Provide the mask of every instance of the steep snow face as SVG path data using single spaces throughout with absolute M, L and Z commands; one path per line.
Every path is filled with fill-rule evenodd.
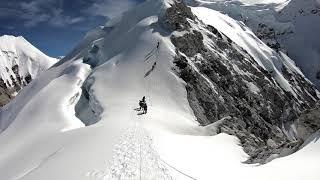
M 102 27 L 97 28 L 87 34 L 81 43 L 67 56 L 33 81 L 9 104 L 1 111 L 0 158 L 0 173 L 2 179 L 37 180 L 50 180 L 125 179 L 199 179 L 210 180 L 215 178 L 224 179 L 279 179 L 318 179 L 317 173 L 319 158 L 319 143 L 313 140 L 294 156 L 286 157 L 270 163 L 265 166 L 253 166 L 241 163 L 249 157 L 240 145 L 239 138 L 222 133 L 215 135 L 218 124 L 223 122 L 223 119 L 207 127 L 200 126 L 195 117 L 194 110 L 190 108 L 187 89 L 188 84 L 176 72 L 175 57 L 182 54 L 172 42 L 172 36 L 178 37 L 190 33 L 184 28 L 197 28 L 200 33 L 210 33 L 204 29 L 200 30 L 205 25 L 192 23 L 196 18 L 190 10 L 186 13 L 176 14 L 169 10 L 174 1 L 150 0 L 129 11 Z M 146 96 L 148 107 L 148 114 L 143 114 L 136 109 L 142 96 Z M 213 42 L 202 38 L 192 43 L 206 44 L 190 50 L 191 54 Z M 181 23 L 176 24 L 165 20 L 172 16 Z M 233 43 L 233 48 L 249 57 L 240 47 Z M 257 93 L 258 89 L 248 81 L 248 88 Z M 202 77 L 211 85 L 209 76 L 201 72 Z M 228 40 L 228 36 L 223 35 L 222 47 Z M 296 173 L 287 173 L 287 169 L 293 169 Z M 198 37 L 199 33 L 193 33 L 190 37 Z M 261 66 L 251 58 L 256 67 Z M 213 92 L 214 86 L 209 88 L 209 93 Z M 177 31 L 169 28 L 176 28 L 183 31 Z M 181 9 L 189 9 L 182 5 Z M 187 42 L 185 47 L 190 48 Z M 199 81 L 200 85 L 205 81 Z M 277 87 L 282 93 L 281 87 Z M 223 56 L 223 52 L 218 52 Z
M 27 85 L 30 81 L 36 77 L 42 72 L 46 70 L 56 62 L 57 62 L 57 59 L 49 57 L 44 54 L 33 46 L 22 37 L 17 37 L 5 35 L 0 37 L 0 85 L 1 93 L 0 106 L 2 106 L 9 102 L 19 91 L 23 86 Z
M 320 66 L 320 40 L 317 34 L 320 29 L 320 8 L 320 2 L 316 0 L 298 0 L 278 1 L 272 0 L 270 1 L 244 0 L 222 1 L 216 0 L 193 0 L 188 2 L 194 6 L 202 6 L 217 10 L 226 14 L 233 18 L 241 21 L 251 28 L 256 35 L 269 46 L 277 50 L 281 50 L 287 53 L 302 70 L 307 77 L 319 88 L 320 82 L 317 78 L 317 72 L 319 72 Z

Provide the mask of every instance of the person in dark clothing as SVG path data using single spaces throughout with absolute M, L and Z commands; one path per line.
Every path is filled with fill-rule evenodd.
M 155 61 L 152 67 L 151 71 L 153 71 L 156 66 L 157 63 Z
M 147 104 L 145 102 L 143 105 L 143 114 L 146 114 L 147 112 Z
M 160 44 L 159 40 L 157 44 L 157 49 L 159 49 Z
M 142 114 L 146 114 L 147 112 L 147 105 L 145 96 L 143 96 L 142 100 L 139 100 L 139 106 L 140 106 L 139 110 L 143 110 Z
M 143 106 L 143 101 L 141 100 L 139 100 L 139 110 L 141 110 Z
M 143 109 L 144 104 L 146 104 L 145 96 L 143 96 L 142 100 L 139 100 L 139 108 L 140 106 L 139 110 Z

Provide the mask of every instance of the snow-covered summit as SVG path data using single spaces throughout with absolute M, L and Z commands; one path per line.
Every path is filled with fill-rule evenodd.
M 317 172 L 320 156 L 318 152 L 319 144 L 316 140 L 319 135 L 308 128 L 307 118 L 299 123 L 299 128 L 309 132 L 303 134 L 304 148 L 291 156 L 275 159 L 299 150 L 302 136 L 296 130 L 294 122 L 303 110 L 314 107 L 319 98 L 319 93 L 285 54 L 278 54 L 257 38 L 251 30 L 242 23 L 213 10 L 200 8 L 190 8 L 179 1 L 149 0 L 103 26 L 90 31 L 72 52 L 24 88 L 14 100 L 2 109 L 0 123 L 0 174 L 3 179 L 35 180 L 140 179 L 199 179 L 203 180 L 220 179 L 266 179 L 298 180 L 303 179 L 318 180 Z M 138 102 L 144 95 L 148 104 L 147 115 L 138 110 Z M 255 166 L 244 164 L 249 159 L 271 162 L 265 165 Z M 288 174 L 288 169 L 295 172 Z
M 0 76 L 1 100 L 0 105 L 2 106 L 8 102 L 19 90 L 42 72 L 46 70 L 57 61 L 57 59 L 49 57 L 44 54 L 39 50 L 32 45 L 26 40 L 22 36 L 17 37 L 8 35 L 0 36 Z
M 6 58 L 7 62 L 3 62 L 0 64 L 4 65 L 4 63 L 9 63 L 15 65 L 15 64 L 19 65 L 19 71 L 21 76 L 25 75 L 25 73 L 29 72 L 32 78 L 35 78 L 41 72 L 47 69 L 55 63 L 57 62 L 57 59 L 49 57 L 43 53 L 31 44 L 25 39 L 21 36 L 17 37 L 8 35 L 5 35 L 0 37 L 0 48 L 3 54 L 2 55 L 3 58 Z M 8 55 L 3 55 L 6 54 Z

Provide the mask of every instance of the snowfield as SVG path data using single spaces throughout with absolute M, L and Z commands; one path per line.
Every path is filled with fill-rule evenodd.
M 210 180 L 214 179 L 235 180 L 267 180 L 271 179 L 292 180 L 318 180 L 320 176 L 319 172 L 320 152 L 319 133 L 315 134 L 304 147 L 296 153 L 286 157 L 276 159 L 265 165 L 250 165 L 242 163 L 248 156 L 239 145 L 239 141 L 236 137 L 225 134 L 213 135 L 209 127 L 200 127 L 196 121 L 188 102 L 184 82 L 172 71 L 175 49 L 170 40 L 169 34 L 156 23 L 160 21 L 159 16 L 169 5 L 170 0 L 154 0 L 148 1 L 125 13 L 113 23 L 91 31 L 78 46 L 60 62 L 41 75 L 20 92 L 14 100 L 2 109 L 0 122 L 4 128 L 0 136 L 0 180 L 84 180 L 135 179 L 185 179 Z M 208 17 L 214 17 L 212 23 L 217 28 L 225 28 L 226 35 L 254 55 L 263 67 L 277 71 L 277 63 L 270 60 L 273 55 L 263 43 L 255 39 L 247 27 L 216 11 L 202 8 L 193 8 L 194 13 L 205 22 L 210 23 Z M 85 119 L 99 122 L 87 127 L 76 115 L 75 107 L 86 91 L 88 98 L 87 109 L 78 108 L 77 111 L 91 110 L 99 119 Z M 144 95 L 149 105 L 147 114 L 141 115 L 136 109 L 139 101 Z M 154 50 L 158 42 L 160 42 L 160 50 Z M 283 81 L 283 87 L 288 85 Z M 230 26 L 234 27 L 232 32 Z

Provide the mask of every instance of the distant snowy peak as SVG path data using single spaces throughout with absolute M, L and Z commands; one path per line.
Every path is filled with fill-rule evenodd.
M 42 72 L 46 70 L 54 64 L 57 60 L 57 59 L 49 57 L 36 48 L 21 36 L 17 37 L 13 36 L 5 35 L 0 37 L 0 101 L 0 106 L 2 106 L 9 102 L 19 91 L 22 87 L 27 85 L 29 83 Z

